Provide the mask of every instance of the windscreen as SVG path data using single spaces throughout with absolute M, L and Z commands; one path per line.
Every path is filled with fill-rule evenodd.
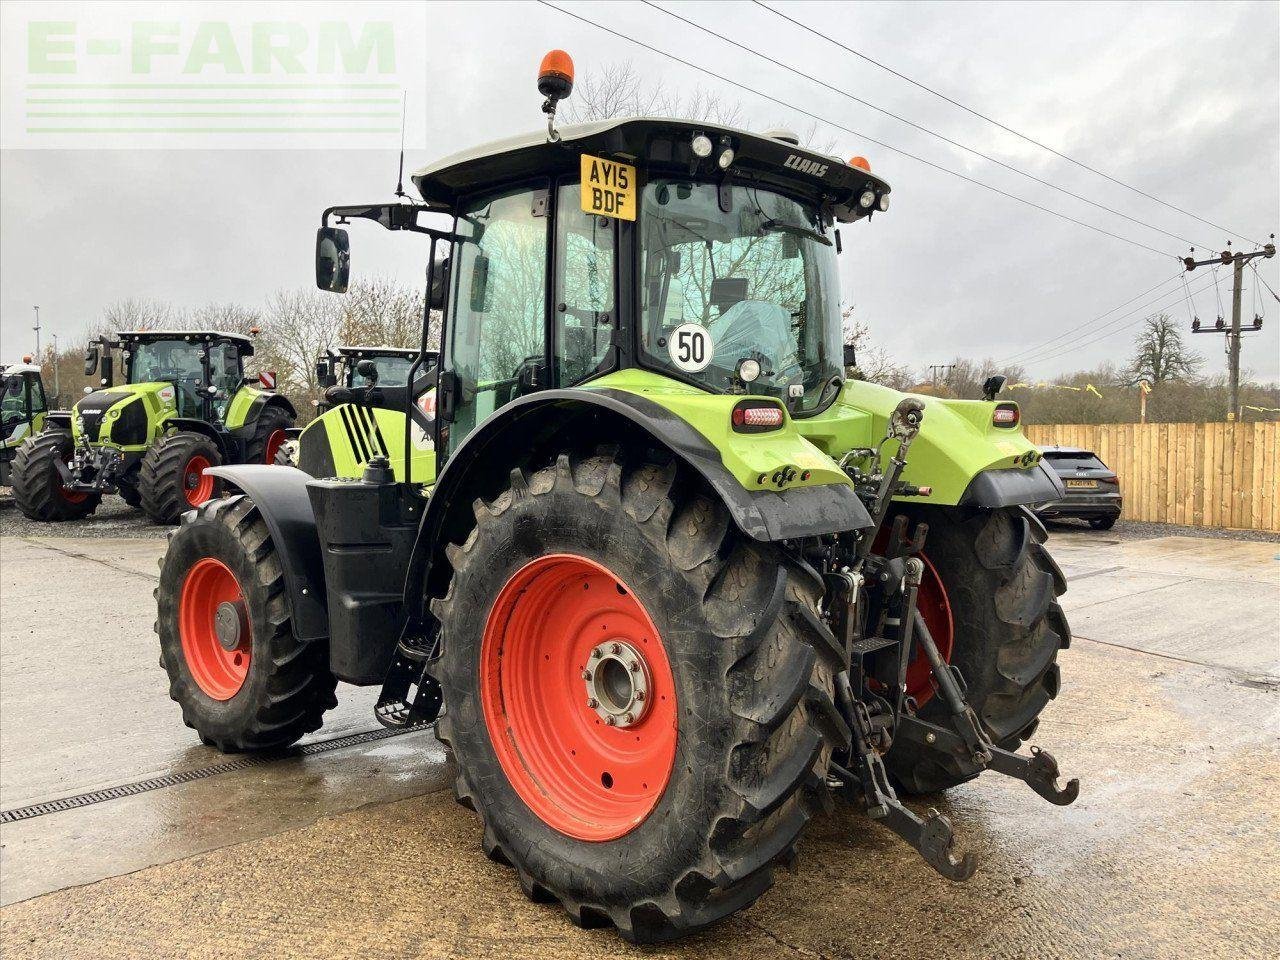
M 793 413 L 811 413 L 827 405 L 837 392 L 843 368 L 835 252 L 815 209 L 781 195 L 743 185 L 727 187 L 677 180 L 654 180 L 644 188 L 640 210 L 643 282 L 642 347 L 648 362 L 716 392 L 741 392 L 787 398 L 797 384 L 803 393 L 791 401 Z M 743 360 L 755 360 L 741 377 Z
M 148 342 L 139 342 L 132 345 L 131 349 L 129 381 L 135 383 L 166 381 L 198 384 L 203 380 L 202 347 L 200 343 L 182 340 L 159 340 Z
M 405 386 L 408 382 L 408 376 L 414 358 L 405 356 L 381 356 L 372 358 L 378 373 L 378 386 Z M 353 386 L 368 386 L 368 380 L 357 372 L 353 361 L 352 368 L 353 372 Z
M 3 392 L 0 396 L 0 421 L 6 424 L 26 419 L 26 406 L 23 376 L 14 374 L 3 378 Z

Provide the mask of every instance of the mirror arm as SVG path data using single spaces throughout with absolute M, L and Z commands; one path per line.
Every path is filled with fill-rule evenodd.
M 451 242 L 458 238 L 451 232 L 424 226 L 417 223 L 418 213 L 447 212 L 424 204 L 398 204 L 385 204 L 337 206 L 326 208 L 322 215 L 322 226 L 329 226 L 330 217 L 336 217 L 339 224 L 347 222 L 350 218 L 369 219 L 389 230 L 402 230 L 425 234 L 435 239 Z

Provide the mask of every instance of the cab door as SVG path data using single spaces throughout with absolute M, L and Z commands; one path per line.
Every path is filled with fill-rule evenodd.
M 518 187 L 464 202 L 459 210 L 453 256 L 451 299 L 438 401 L 438 449 L 446 458 L 490 415 L 517 397 L 549 387 L 549 361 L 547 345 L 548 299 L 547 295 L 548 249 L 551 223 L 548 186 L 544 183 Z

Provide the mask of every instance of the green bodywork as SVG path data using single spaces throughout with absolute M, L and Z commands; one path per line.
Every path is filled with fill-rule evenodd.
M 742 434 L 733 431 L 730 419 L 732 409 L 742 396 L 711 394 L 663 376 L 631 368 L 600 378 L 582 387 L 587 390 L 610 388 L 630 392 L 654 401 L 686 421 L 720 452 L 723 464 L 748 491 L 850 483 L 838 462 L 850 449 L 875 447 L 885 437 L 889 416 L 906 394 L 862 381 L 847 381 L 835 403 L 817 416 L 801 419 L 787 418 L 782 429 L 767 433 Z M 923 425 L 913 444 L 903 479 L 909 483 L 933 487 L 929 503 L 956 505 L 975 476 L 986 470 L 1009 468 L 1030 469 L 1040 460 L 1040 454 L 1018 427 L 996 427 L 991 423 L 996 402 L 952 400 L 921 396 L 926 408 Z M 894 452 L 896 441 L 886 445 L 885 455 Z M 779 469 L 795 467 L 777 476 Z
M 326 411 L 311 421 L 298 437 L 299 449 L 303 452 L 301 462 L 306 463 L 308 447 L 327 445 L 333 459 L 334 476 L 359 479 L 372 455 L 384 455 L 390 460 L 397 483 L 411 479 L 414 484 L 433 485 L 436 477 L 436 456 L 430 440 L 414 427 L 410 477 L 406 477 L 404 450 L 406 415 L 401 412 L 349 403 L 343 403 Z
M 656 403 L 688 423 L 719 453 L 724 467 L 748 490 L 776 490 L 833 484 L 852 485 L 838 462 L 849 450 L 876 447 L 885 436 L 891 412 L 907 394 L 863 381 L 847 381 L 835 403 L 817 416 L 801 419 L 786 418 L 782 429 L 763 433 L 736 433 L 731 426 L 731 411 L 743 396 L 713 394 L 656 373 L 629 368 L 597 379 L 578 388 L 585 391 L 613 390 L 627 392 Z M 920 396 L 926 407 L 923 425 L 913 444 L 903 479 L 910 484 L 933 487 L 927 502 L 942 505 L 957 505 L 975 476 L 990 469 L 1033 469 L 1041 455 L 1018 427 L 997 427 L 991 422 L 996 403 Z M 320 415 L 303 432 L 299 442 L 304 448 L 321 430 L 326 435 L 336 477 L 359 478 L 367 462 L 366 451 L 384 452 L 391 461 L 397 482 L 404 481 L 404 413 L 343 404 Z M 417 442 L 413 453 L 412 482 L 433 485 L 436 469 L 434 450 Z M 895 451 L 895 440 L 882 451 L 886 456 Z
M 167 428 L 164 420 L 178 415 L 177 394 L 178 388 L 172 383 L 162 381 L 125 384 L 101 389 L 81 399 L 73 408 L 71 420 L 73 439 L 80 444 L 83 418 L 80 414 L 82 405 L 92 397 L 99 404 L 103 396 L 118 397 L 106 411 L 102 418 L 96 435 L 87 438 L 91 445 L 106 445 L 115 447 L 124 452 L 144 452 Z M 274 395 L 246 385 L 238 390 L 228 405 L 224 423 L 229 431 L 244 427 L 254 405 L 259 399 Z M 147 432 L 141 442 L 123 443 L 113 435 L 113 429 L 128 407 L 134 403 L 141 403 L 146 414 Z

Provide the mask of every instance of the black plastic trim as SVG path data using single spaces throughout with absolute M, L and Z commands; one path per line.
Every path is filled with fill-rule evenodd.
M 1035 504 L 1060 499 L 1066 495 L 1066 488 L 1060 479 L 1041 462 L 1029 469 L 1009 468 L 984 471 L 973 478 L 960 499 L 959 505 L 987 508 L 998 508 L 1023 504 Z
M 221 479 L 253 500 L 267 525 L 283 567 L 295 635 L 301 640 L 313 640 L 327 637 L 329 632 L 323 558 L 307 484 L 312 478 L 301 470 L 281 465 L 245 464 L 210 468 L 205 473 Z

